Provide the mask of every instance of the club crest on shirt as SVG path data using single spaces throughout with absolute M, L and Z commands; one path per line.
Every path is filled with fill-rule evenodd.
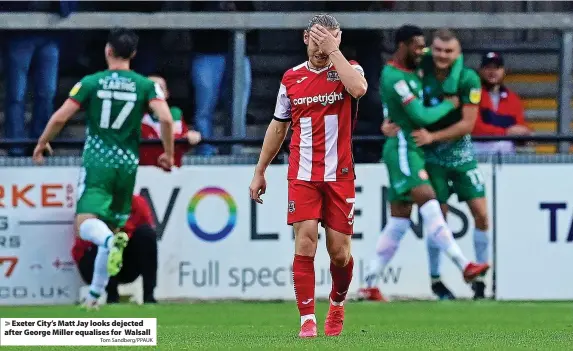
M 424 180 L 428 180 L 429 178 L 428 174 L 426 170 L 423 169 L 419 171 L 419 175 L 418 173 L 420 179 Z
M 327 72 L 327 81 L 332 81 L 330 82 L 336 81 L 340 81 L 340 78 L 337 71 L 333 70 Z
M 288 212 L 290 213 L 294 213 L 295 211 L 295 202 L 293 201 L 289 201 L 288 204 Z

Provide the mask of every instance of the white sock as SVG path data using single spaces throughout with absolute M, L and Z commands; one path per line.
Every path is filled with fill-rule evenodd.
M 330 304 L 334 306 L 342 306 L 344 305 L 344 301 L 339 302 L 333 301 L 331 298 L 330 300 Z
M 489 241 L 488 232 L 480 230 L 476 228 L 474 231 L 474 246 L 477 263 L 488 263 L 488 255 Z
M 420 207 L 420 213 L 423 219 L 424 228 L 427 234 L 428 235 L 432 236 L 435 241 L 454 263 L 463 271 L 469 263 L 469 260 L 465 257 L 460 248 L 455 241 L 452 234 L 443 217 L 439 202 L 434 199 L 427 202 Z
M 109 275 L 107 269 L 107 264 L 109 253 L 109 249 L 100 245 L 97 249 L 97 254 L 94 263 L 94 270 L 92 279 L 90 287 L 90 293 L 95 296 L 97 295 L 99 297 L 104 291 L 107 285 L 109 279 Z
M 98 246 L 105 246 L 109 249 L 111 248 L 112 244 L 113 233 L 104 222 L 99 219 L 95 218 L 89 218 L 82 223 L 79 228 L 79 235 L 83 240 L 90 241 Z
M 310 314 L 302 316 L 301 317 L 301 326 L 308 320 L 313 320 L 316 324 L 316 319 L 315 314 Z
M 426 240 L 428 255 L 430 274 L 431 278 L 433 283 L 440 281 L 441 252 L 441 248 L 439 244 L 435 241 L 434 237 L 428 236 Z
M 369 289 L 377 285 L 378 278 L 388 263 L 390 262 L 398 248 L 400 242 L 405 233 L 410 227 L 410 220 L 406 218 L 394 217 L 390 217 L 387 223 L 377 241 L 376 249 L 377 257 L 373 259 L 368 267 L 366 274 L 366 282 Z
M 90 304 L 96 302 L 99 298 L 98 294 L 90 291 L 87 295 L 84 300 L 84 302 Z

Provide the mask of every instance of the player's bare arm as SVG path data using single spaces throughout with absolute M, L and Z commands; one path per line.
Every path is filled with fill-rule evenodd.
M 159 163 L 164 170 L 169 171 L 173 165 L 174 161 L 174 148 L 173 125 L 173 119 L 168 105 L 164 100 L 158 99 L 154 99 L 149 104 L 149 106 L 153 112 L 159 119 L 161 126 L 161 138 L 164 150 L 164 152 L 159 159 Z
M 290 121 L 280 121 L 274 118 L 269 125 L 266 131 L 261 152 L 249 190 L 251 199 L 262 204 L 263 200 L 259 197 L 265 193 L 266 189 L 265 171 L 278 153 L 286 137 L 290 125 Z
M 436 142 L 454 140 L 471 133 L 475 124 L 478 115 L 479 107 L 473 104 L 465 104 L 462 108 L 462 119 L 458 122 L 444 129 L 433 132 L 430 132 L 425 129 L 416 130 L 412 134 L 418 146 L 422 146 Z
M 312 27 L 310 31 L 310 38 L 315 41 L 315 42 L 323 53 L 327 55 L 336 69 L 341 81 L 350 95 L 357 99 L 366 94 L 367 88 L 367 82 L 363 75 L 363 73 L 355 69 L 344 56 L 339 49 L 342 35 L 342 31 L 338 30 L 334 34 L 322 26 L 317 24 Z
M 35 163 L 40 164 L 44 162 L 43 153 L 47 150 L 51 155 L 52 151 L 49 142 L 55 138 L 70 119 L 79 111 L 80 107 L 77 102 L 76 102 L 71 99 L 67 99 L 64 103 L 51 117 L 38 141 L 33 154 L 33 159 Z

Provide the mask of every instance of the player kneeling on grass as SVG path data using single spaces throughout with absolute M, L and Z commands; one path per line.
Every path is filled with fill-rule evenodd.
M 154 226 L 150 208 L 143 196 L 133 195 L 130 216 L 122 230 L 128 235 L 129 239 L 123 253 L 123 264 L 118 274 L 110 278 L 106 287 L 107 303 L 119 303 L 118 283 L 124 284 L 131 283 L 141 276 L 143 281 L 143 303 L 156 303 L 154 296 L 154 290 L 156 286 L 158 261 L 157 260 L 157 236 Z M 77 236 L 76 236 L 72 252 L 72 256 L 77 264 L 81 276 L 85 283 L 90 284 L 94 275 L 95 262 L 98 250 L 98 246 Z
M 70 118 L 83 107 L 86 111 L 87 130 L 79 182 L 75 226 L 80 237 L 97 245 L 97 252 L 94 262 L 94 270 L 89 293 L 82 306 L 90 310 L 98 307 L 97 301 L 107 284 L 109 277 L 117 275 L 122 267 L 123 253 L 128 241 L 127 234 L 118 230 L 124 225 L 129 216 L 139 160 L 139 149 L 141 130 L 141 120 L 149 107 L 160 119 L 162 139 L 165 152 L 159 158 L 159 164 L 166 170 L 170 170 L 173 165 L 174 146 L 173 141 L 173 120 L 161 88 L 151 80 L 130 70 L 130 60 L 135 56 L 138 38 L 132 31 L 119 28 L 110 32 L 105 50 L 108 69 L 85 77 L 73 87 L 68 98 L 51 118 L 34 151 L 33 159 L 37 163 L 43 163 L 43 152 L 50 149 L 49 143 L 59 132 Z
M 303 36 L 309 60 L 285 72 L 281 82 L 273 120 L 267 129 L 260 157 L 250 188 L 250 197 L 261 204 L 261 197 L 266 191 L 265 171 L 278 152 L 285 138 L 288 127 L 292 124 L 293 135 L 291 140 L 288 175 L 288 224 L 293 225 L 295 233 L 295 254 L 293 264 L 294 289 L 301 320 L 300 337 L 317 337 L 315 311 L 315 279 L 314 258 L 317 248 L 319 221 L 325 227 L 327 248 L 331 261 L 332 286 L 329 311 L 325 323 L 325 335 L 336 336 L 342 332 L 344 316 L 344 302 L 352 278 L 353 264 L 350 248 L 354 220 L 355 178 L 351 146 L 351 133 L 356 112 L 357 100 L 366 93 L 367 85 L 362 69 L 356 62 L 348 61 L 339 50 L 342 32 L 336 19 L 329 15 L 319 15 L 312 18 Z

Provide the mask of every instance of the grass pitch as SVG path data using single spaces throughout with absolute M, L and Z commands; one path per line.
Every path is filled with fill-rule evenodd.
M 307 340 L 298 340 L 299 319 L 295 304 L 291 302 L 275 303 L 219 302 L 184 304 L 161 304 L 154 306 L 140 306 L 128 304 L 105 306 L 98 312 L 84 312 L 73 306 L 21 307 L 0 307 L 0 317 L 29 318 L 49 317 L 53 318 L 150 317 L 158 319 L 158 343 L 156 347 L 0 347 L 0 351 L 17 350 L 151 350 L 172 351 L 195 350 L 237 350 L 246 349 L 269 350 L 324 350 L 328 349 L 345 350 L 562 350 L 573 350 L 573 303 L 496 302 L 492 301 L 405 302 L 377 303 L 349 301 L 346 307 L 345 329 L 340 337 L 326 337 L 322 334 L 324 320 L 328 306 L 325 301 L 317 305 L 317 316 L 319 324 L 319 338 Z

